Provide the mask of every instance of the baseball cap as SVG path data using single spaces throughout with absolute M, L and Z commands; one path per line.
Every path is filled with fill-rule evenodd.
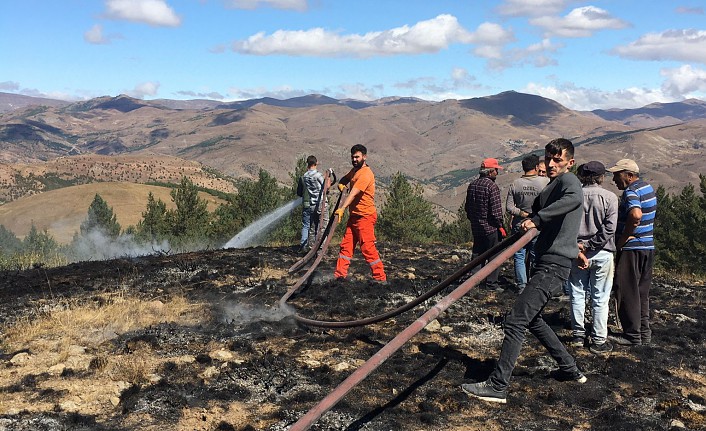
M 494 158 L 486 158 L 481 164 L 481 169 L 489 169 L 493 168 L 498 169 L 503 169 L 499 164 L 498 160 Z
M 610 172 L 630 171 L 632 172 L 639 173 L 639 168 L 637 164 L 634 160 L 630 159 L 621 159 L 613 166 L 607 169 Z
M 606 171 L 605 166 L 601 162 L 597 161 L 590 161 L 578 167 L 578 174 L 582 176 L 592 176 L 603 175 Z

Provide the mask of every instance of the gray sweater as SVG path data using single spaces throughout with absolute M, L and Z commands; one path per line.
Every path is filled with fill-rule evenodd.
M 573 173 L 565 173 L 555 178 L 545 187 L 534 201 L 530 218 L 540 232 L 535 245 L 536 263 L 551 263 L 570 268 L 573 260 L 578 256 L 577 236 L 580 223 L 583 216 L 582 201 L 583 201 L 581 184 Z
M 583 218 L 579 228 L 578 238 L 578 242 L 583 243 L 586 248 L 586 255 L 589 259 L 599 251 L 604 250 L 612 252 L 616 251 L 615 242 L 615 234 L 617 222 L 618 210 L 618 199 L 616 195 L 597 184 L 593 184 L 583 187 Z
M 531 213 L 532 204 L 541 191 L 549 183 L 549 178 L 545 177 L 540 177 L 536 175 L 524 175 L 512 182 L 509 188 L 506 199 L 506 211 L 512 215 L 512 221 L 511 223 L 513 227 L 521 221 L 520 211 Z

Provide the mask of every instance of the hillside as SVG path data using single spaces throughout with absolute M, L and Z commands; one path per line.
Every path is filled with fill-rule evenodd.
M 483 158 L 496 156 L 507 169 L 497 182 L 504 187 L 520 174 L 520 156 L 532 151 L 540 152 L 546 142 L 557 137 L 569 137 L 578 147 L 577 162 L 597 159 L 609 163 L 625 157 L 635 158 L 643 167 L 646 179 L 671 190 L 689 182 L 697 182 L 699 173 L 706 172 L 704 104 L 699 101 L 648 107 L 641 111 L 579 112 L 568 109 L 550 99 L 510 91 L 488 97 L 438 102 L 397 98 L 366 103 L 356 103 L 315 95 L 283 101 L 259 99 L 212 107 L 202 101 L 175 103 L 137 100 L 124 96 L 99 98 L 60 107 L 34 106 L 0 114 L 0 158 L 13 170 L 15 165 L 31 166 L 55 163 L 58 158 L 65 163 L 82 165 L 81 157 L 100 155 L 111 158 L 128 157 L 138 163 L 154 164 L 153 157 L 171 158 L 175 163 L 197 163 L 226 177 L 255 177 L 260 169 L 265 169 L 283 183 L 288 183 L 298 157 L 314 154 L 319 158 L 321 167 L 344 173 L 349 169 L 349 147 L 358 142 L 369 147 L 369 160 L 384 190 L 386 181 L 398 171 L 423 184 L 427 198 L 448 212 L 455 213 L 462 201 L 467 183 L 471 180 Z M 116 173 L 111 180 L 140 182 L 159 175 L 130 173 L 118 178 Z M 649 115 L 650 121 L 638 124 L 634 115 Z M 207 107 L 203 109 L 173 108 L 169 106 Z M 688 165 L 688 169 L 668 169 L 675 165 Z
M 29 232 L 33 223 L 39 231 L 47 230 L 57 242 L 65 244 L 70 243 L 75 232 L 79 232 L 81 223 L 86 219 L 88 209 L 96 194 L 100 195 L 114 211 L 118 222 L 124 229 L 131 225 L 136 225 L 141 219 L 141 213 L 145 211 L 148 194 L 152 193 L 156 199 L 161 199 L 170 208 L 175 208 L 170 195 L 171 188 L 123 182 L 100 182 L 62 188 L 23 198 L 0 206 L 0 223 L 21 238 Z M 200 198 L 207 201 L 209 211 L 213 211 L 222 201 L 204 192 L 199 192 Z

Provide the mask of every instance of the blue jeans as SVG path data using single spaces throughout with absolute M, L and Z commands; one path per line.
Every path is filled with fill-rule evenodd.
M 509 385 L 510 379 L 520 353 L 527 329 L 537 338 L 555 360 L 562 371 L 572 373 L 578 370 L 574 359 L 568 352 L 556 334 L 543 319 L 541 313 L 551 297 L 561 292 L 562 287 L 571 269 L 557 265 L 539 262 L 535 267 L 526 287 L 516 299 L 512 309 L 505 319 L 504 326 L 504 337 L 500 357 L 489 379 L 493 387 L 497 390 L 505 390 Z
M 535 238 L 514 254 L 514 260 L 515 280 L 518 292 L 521 292 L 526 286 L 529 272 L 527 268 L 531 269 L 534 264 L 535 257 L 534 246 L 536 240 L 536 236 Z
M 579 269 L 575 262 L 572 267 L 569 279 L 570 290 L 572 330 L 574 337 L 585 337 L 586 333 L 584 323 L 587 294 L 592 304 L 593 326 L 591 335 L 593 343 L 598 344 L 605 343 L 607 336 L 607 325 L 609 310 L 609 303 L 614 275 L 614 260 L 612 252 L 601 250 L 589 258 L 589 268 L 584 270 Z
M 312 206 L 307 208 L 303 208 L 302 213 L 302 229 L 301 234 L 300 247 L 306 246 L 308 241 L 309 235 L 310 225 L 312 224 L 312 216 L 314 216 L 314 211 L 315 207 Z M 316 224 L 318 224 L 318 219 L 313 221 Z

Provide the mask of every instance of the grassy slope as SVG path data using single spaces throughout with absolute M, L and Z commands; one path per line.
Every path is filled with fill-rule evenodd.
M 136 225 L 145 209 L 149 192 L 166 203 L 168 208 L 174 208 L 170 195 L 171 188 L 140 184 L 117 182 L 107 182 L 103 183 L 94 183 L 68 187 L 31 196 L 0 206 L 0 223 L 21 238 L 29 232 L 32 221 L 39 230 L 46 229 L 59 243 L 68 243 L 79 229 L 81 223 L 86 217 L 89 206 L 97 192 L 112 207 L 117 218 L 123 229 L 131 225 Z M 208 211 L 213 211 L 221 201 L 205 192 L 199 192 L 200 197 L 208 202 Z

